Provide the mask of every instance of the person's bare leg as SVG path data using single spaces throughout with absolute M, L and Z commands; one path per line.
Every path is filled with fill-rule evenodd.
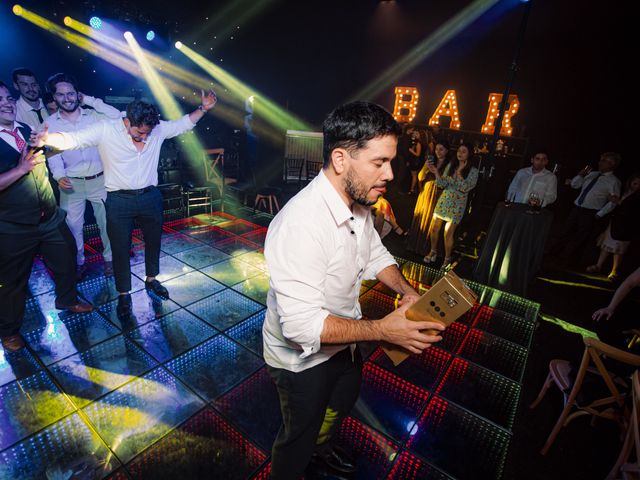
M 615 278 L 617 277 L 619 273 L 619 269 L 622 261 L 623 255 L 621 254 L 613 254 L 613 264 L 612 269 L 608 277 L 611 278 Z
M 609 255 L 609 252 L 608 252 L 603 249 L 601 249 L 597 263 L 588 267 L 587 267 L 586 271 L 590 273 L 596 273 L 601 271 Z
M 452 255 L 455 238 L 455 232 L 458 225 L 450 222 L 447 222 L 445 226 L 444 240 L 445 248 L 445 254 L 446 260 L 450 260 Z

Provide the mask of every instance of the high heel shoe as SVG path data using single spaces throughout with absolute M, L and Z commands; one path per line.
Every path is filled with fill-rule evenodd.
M 435 262 L 437 258 L 437 252 L 433 251 L 430 252 L 430 253 L 423 258 L 423 262 L 427 264 L 430 264 Z
M 440 266 L 441 270 L 445 270 L 445 271 L 449 270 L 452 262 L 452 257 L 445 257 L 445 258 L 441 267 Z

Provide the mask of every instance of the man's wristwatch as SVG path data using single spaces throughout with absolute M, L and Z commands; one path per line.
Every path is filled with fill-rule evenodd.
M 207 111 L 203 106 L 204 105 L 200 105 L 196 108 L 204 113 L 208 112 Z

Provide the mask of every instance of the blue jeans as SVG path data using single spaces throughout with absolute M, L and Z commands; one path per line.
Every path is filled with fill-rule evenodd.
M 128 292 L 131 288 L 130 255 L 132 233 L 134 226 L 134 219 L 140 225 L 145 243 L 145 264 L 147 276 L 156 276 L 159 272 L 159 260 L 163 218 L 163 210 L 162 195 L 156 187 L 148 187 L 139 191 L 123 190 L 108 192 L 105 204 L 107 217 L 107 230 L 111 244 L 113 259 L 113 268 L 116 288 L 120 293 Z

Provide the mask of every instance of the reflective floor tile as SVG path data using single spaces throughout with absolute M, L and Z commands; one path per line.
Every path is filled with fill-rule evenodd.
M 160 362 L 169 360 L 218 333 L 214 328 L 185 310 L 181 309 L 131 331 L 128 336 Z
M 40 294 L 53 291 L 55 287 L 55 285 L 51 276 L 48 271 L 44 268 L 33 268 L 28 282 L 29 290 L 32 296 L 40 295 Z
M 428 393 L 416 386 L 385 370 L 373 363 L 367 362 L 363 369 L 363 379 L 359 398 L 352 412 L 353 416 L 392 438 L 402 441 L 414 428 L 419 415 L 427 401 Z
M 85 299 L 94 305 L 101 305 L 117 298 L 119 294 L 115 286 L 115 282 L 114 277 L 105 277 L 102 276 L 84 281 L 78 284 L 78 290 Z M 137 277 L 133 275 L 131 277 L 131 292 L 135 292 L 144 288 L 144 282 Z
M 24 335 L 30 332 L 46 326 L 51 318 L 65 318 L 77 315 L 71 312 L 55 309 L 55 299 L 56 297 L 54 291 L 29 298 L 26 303 L 22 326 L 20 332 Z
M 535 322 L 539 309 L 539 304 L 515 295 L 494 289 L 485 288 L 485 291 L 479 297 L 478 301 L 482 304 L 522 318 L 531 322 Z
M 169 298 L 180 305 L 185 306 L 195 302 L 220 291 L 224 289 L 225 286 L 213 280 L 199 271 L 195 271 L 168 281 L 163 284 L 169 290 Z
M 397 293 L 393 290 L 381 282 L 379 282 L 375 285 L 374 289 L 391 297 L 396 297 Z
M 442 334 L 442 340 L 436 344 L 438 348 L 451 352 L 455 352 L 471 328 L 459 322 L 453 322 Z
M 517 382 L 521 382 L 522 377 L 526 363 L 527 354 L 527 350 L 520 346 L 498 337 L 473 328 L 471 328 L 457 354 L 463 357 L 500 374 L 508 377 Z
M 85 281 L 96 278 L 104 276 L 104 261 L 102 255 L 97 253 L 90 256 L 88 254 L 85 258 L 84 271 L 81 281 Z
M 204 244 L 210 246 L 218 242 L 235 237 L 233 234 L 222 229 L 212 226 L 208 226 L 205 228 L 194 230 L 189 232 L 185 232 L 191 237 L 200 241 Z
M 476 303 L 466 312 L 456 320 L 456 323 L 463 324 L 467 326 L 471 326 L 474 322 L 481 307 L 480 303 Z
M 268 269 L 266 261 L 263 250 L 262 249 L 244 254 L 237 257 L 240 260 L 247 263 L 252 266 L 261 270 L 266 273 L 268 273 Z
M 232 338 L 261 357 L 263 356 L 263 344 L 262 329 L 266 312 L 266 308 L 242 322 L 226 331 L 226 335 Z
M 249 377 L 237 386 L 216 400 L 214 406 L 228 418 L 232 419 L 248 436 L 252 440 L 264 450 L 270 452 L 273 443 L 281 424 L 281 418 L 278 394 L 275 386 L 265 367 Z
M 347 417 L 343 423 L 337 435 L 337 441 L 356 461 L 357 471 L 354 478 L 363 480 L 374 479 L 386 479 L 386 473 L 397 455 L 398 445 L 377 432 L 369 426 L 365 425 L 351 417 Z
M 0 453 L 0 477 L 4 480 L 68 479 L 102 479 L 120 465 L 97 435 L 93 433 L 76 413 L 48 427 L 34 436 Z
M 210 408 L 205 408 L 131 462 L 125 467 L 135 479 L 155 479 L 161 478 L 190 479 L 245 479 L 267 458 L 267 454 L 247 440 L 228 422 Z
M 509 430 L 512 428 L 518 404 L 520 393 L 520 385 L 504 377 L 461 358 L 455 358 L 449 367 L 435 393 L 452 401 L 472 412 L 495 423 Z
M 133 244 L 130 254 L 130 264 L 131 266 L 146 262 L 145 261 L 145 247 L 144 243 Z M 161 258 L 167 255 L 164 251 L 160 251 L 159 257 Z
M 164 226 L 171 229 L 181 233 L 187 233 L 191 231 L 209 227 L 209 225 L 195 217 L 189 217 L 181 219 L 168 221 L 164 221 Z
M 92 346 L 120 333 L 117 328 L 95 311 L 87 314 L 75 314 L 69 317 L 63 318 L 55 316 L 48 316 L 47 325 L 29 333 L 24 337 L 36 354 L 46 365 L 50 364 L 74 354 L 88 350 Z
M 170 370 L 207 400 L 212 400 L 225 392 L 234 385 L 263 365 L 262 359 L 230 339 L 222 335 L 219 335 L 168 363 L 166 367 Z
M 177 233 L 172 235 L 163 235 L 161 242 L 161 250 L 168 254 L 173 254 L 204 245 L 190 236 Z
M 527 348 L 529 347 L 534 332 L 535 322 L 531 322 L 505 312 L 491 308 L 492 307 L 482 306 L 476 318 L 473 327 L 484 330 L 490 333 L 501 337 Z
M 175 254 L 174 257 L 183 262 L 195 268 L 201 269 L 202 268 L 215 263 L 226 260 L 230 258 L 227 254 L 210 246 L 204 245 L 205 246 L 199 247 Z
M 395 462 L 388 478 L 391 480 L 406 480 L 410 479 L 431 480 L 453 480 L 453 478 L 418 457 L 408 452 L 404 451 Z
M 40 366 L 28 349 L 24 348 L 17 352 L 9 353 L 0 348 L 0 386 L 4 385 L 17 379 L 21 379 L 29 376 L 40 370 Z
M 266 306 L 269 287 L 269 276 L 265 274 L 257 275 L 250 278 L 241 283 L 235 285 L 231 288 L 241 293 Z
M 501 478 L 510 437 L 507 432 L 493 425 L 439 397 L 434 396 L 430 400 L 424 413 L 405 446 L 410 450 L 415 452 L 447 473 L 462 480 L 484 478 Z
M 0 387 L 0 450 L 4 449 L 21 440 L 27 436 L 58 420 L 64 416 L 73 412 L 74 408 L 44 372 L 40 371 L 26 378 L 12 382 Z
M 408 261 L 401 266 L 401 271 L 406 278 L 412 280 L 431 286 L 441 278 L 444 274 L 444 272 L 435 268 L 427 266 L 426 265 Z
M 368 291 L 360 297 L 360 303 L 363 316 L 369 319 L 381 319 L 389 313 L 394 310 L 395 298 L 384 294 L 374 289 Z
M 82 354 L 74 355 L 51 366 L 50 369 L 65 392 L 69 394 L 77 407 L 81 407 L 98 397 L 107 393 L 134 379 L 155 367 L 157 362 L 128 339 L 121 335 L 95 346 Z
M 263 274 L 263 271 L 237 259 L 238 258 L 231 258 L 231 259 L 214 264 L 201 270 L 203 273 L 228 286 L 232 286 L 254 276 Z
M 122 462 L 126 462 L 159 439 L 203 407 L 203 402 L 170 374 L 160 367 L 151 372 L 92 403 L 83 410 L 101 436 Z
M 159 274 L 155 277 L 158 281 L 162 282 L 190 272 L 194 270 L 194 268 L 184 263 L 169 255 L 167 255 L 159 259 Z M 131 267 L 131 272 L 142 280 L 145 280 L 146 276 L 146 271 L 145 264 L 142 263 Z
M 265 241 L 266 239 L 267 229 L 263 227 L 259 230 L 254 231 L 242 235 L 242 237 L 260 246 L 260 247 L 264 247 Z
M 256 212 L 244 218 L 251 222 L 264 227 L 268 227 L 270 223 L 273 218 L 273 216 L 263 212 Z
M 411 355 L 405 360 L 397 366 L 394 366 L 390 359 L 381 349 L 376 351 L 370 358 L 370 360 L 403 379 L 420 387 L 425 390 L 430 391 L 434 385 L 446 371 L 452 357 L 451 354 L 434 346 L 432 346 L 419 355 Z
M 229 232 L 235 235 L 241 235 L 249 233 L 262 228 L 261 226 L 241 219 L 238 219 L 231 221 L 217 224 L 217 227 Z
M 117 310 L 117 306 L 118 300 L 114 300 L 99 307 L 100 312 L 108 318 L 116 327 L 120 328 L 123 332 L 127 332 L 139 326 L 161 317 L 180 308 L 175 302 L 165 299 L 145 290 L 141 290 L 131 294 L 132 306 L 132 314 L 118 317 Z
M 262 305 L 250 299 L 231 289 L 226 289 L 222 291 L 188 306 L 188 310 L 210 324 L 220 330 L 225 330 L 258 311 L 264 308 Z
M 216 243 L 212 246 L 232 256 L 236 256 L 256 250 L 260 248 L 260 246 L 251 242 L 240 237 L 233 237 Z

